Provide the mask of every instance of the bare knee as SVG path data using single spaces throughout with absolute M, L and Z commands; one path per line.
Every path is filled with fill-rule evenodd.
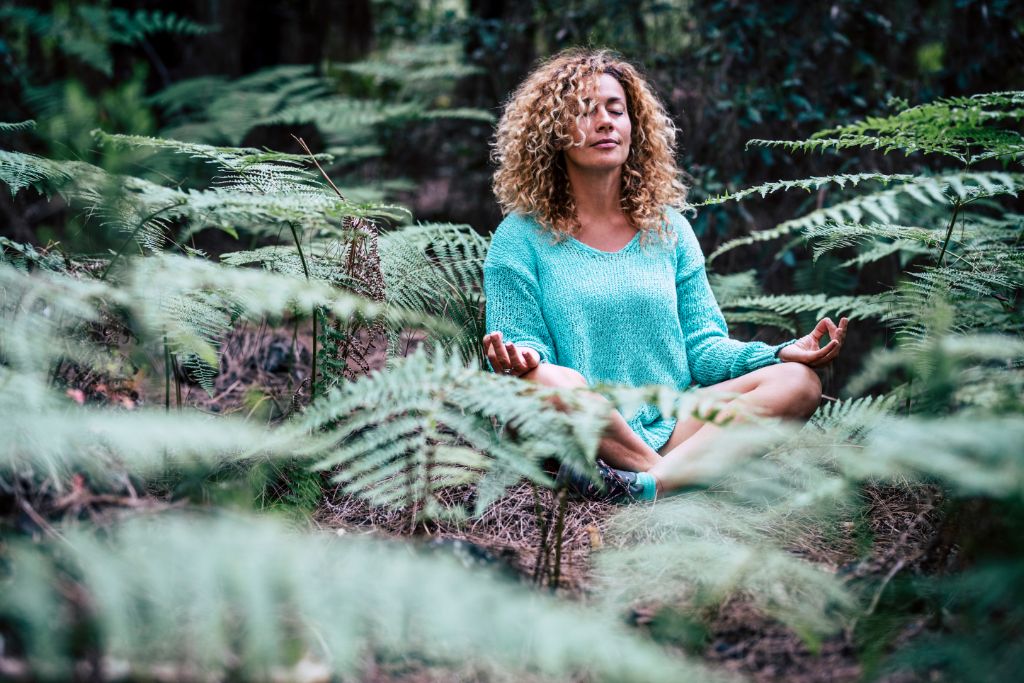
M 775 366 L 776 370 L 789 398 L 785 417 L 789 417 L 805 419 L 814 413 L 821 401 L 822 387 L 820 379 L 815 371 L 802 363 L 788 362 Z

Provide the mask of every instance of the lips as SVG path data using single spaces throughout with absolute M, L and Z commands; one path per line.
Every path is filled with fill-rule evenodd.
M 602 149 L 608 149 L 618 145 L 618 142 L 612 139 L 601 139 L 590 146 Z

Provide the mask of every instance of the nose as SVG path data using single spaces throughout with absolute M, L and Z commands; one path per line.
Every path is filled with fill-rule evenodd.
M 602 107 L 598 107 L 593 114 L 595 128 L 598 130 L 607 130 L 611 128 L 612 124 L 612 120 L 610 115 L 606 109 Z

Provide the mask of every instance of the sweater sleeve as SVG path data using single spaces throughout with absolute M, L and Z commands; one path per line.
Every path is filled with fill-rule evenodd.
M 494 234 L 484 265 L 484 287 L 486 299 L 486 332 L 501 331 L 504 339 L 536 351 L 542 362 L 555 362 L 555 355 L 550 333 L 542 314 L 535 258 L 526 230 L 530 229 L 519 217 L 509 216 L 498 228 Z
M 778 345 L 769 345 L 762 342 L 742 342 L 729 338 L 727 325 L 711 289 L 706 272 L 703 253 L 688 221 L 676 212 L 672 216 L 678 238 L 676 285 L 679 317 L 683 333 L 688 363 L 692 377 L 699 385 L 706 386 L 737 377 L 762 367 L 782 362 L 776 356 L 778 350 L 796 341 L 791 340 Z

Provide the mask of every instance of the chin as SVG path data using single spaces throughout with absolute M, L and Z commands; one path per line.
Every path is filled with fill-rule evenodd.
M 626 157 L 620 158 L 608 159 L 610 158 L 578 160 L 571 162 L 576 166 L 582 170 L 589 171 L 611 171 L 622 167 L 626 161 Z

